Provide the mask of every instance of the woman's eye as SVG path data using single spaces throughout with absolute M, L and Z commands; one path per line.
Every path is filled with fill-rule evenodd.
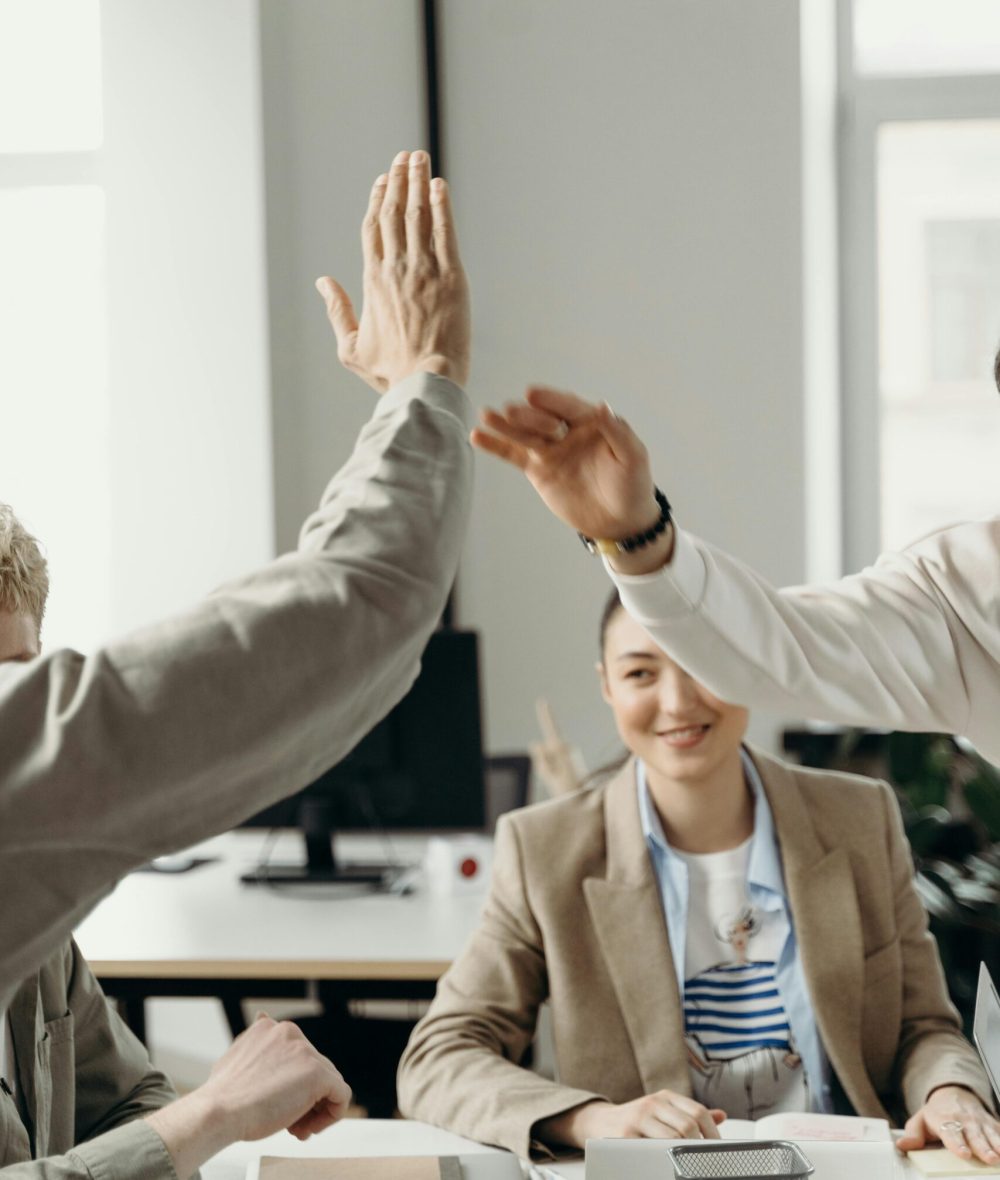
M 628 671 L 625 675 L 626 679 L 639 680 L 643 680 L 648 678 L 652 675 L 648 669 L 635 669 Z

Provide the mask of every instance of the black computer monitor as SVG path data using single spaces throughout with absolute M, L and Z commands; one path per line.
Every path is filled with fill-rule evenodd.
M 333 833 L 338 830 L 481 829 L 485 822 L 478 643 L 477 633 L 445 628 L 433 634 L 423 655 L 421 670 L 409 693 L 342 761 L 298 793 L 249 818 L 241 827 L 300 827 L 305 837 L 307 857 L 304 865 L 265 865 L 243 878 L 246 882 L 345 881 L 377 884 L 385 882 L 386 866 L 339 864 L 334 852 Z

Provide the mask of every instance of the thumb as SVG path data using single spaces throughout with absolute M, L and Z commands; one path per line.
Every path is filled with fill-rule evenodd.
M 344 354 L 352 352 L 354 340 L 358 329 L 358 324 L 351 300 L 344 289 L 333 279 L 326 275 L 316 280 L 316 289 L 324 300 L 329 321 L 335 334 L 338 345 L 338 353 L 344 360 Z
M 628 424 L 617 416 L 609 404 L 605 402 L 596 408 L 595 421 L 599 432 L 617 460 L 621 463 L 628 465 L 645 458 L 645 447 Z
M 896 1145 L 899 1151 L 906 1152 L 923 1148 L 927 1140 L 925 1119 L 921 1113 L 917 1113 L 906 1122 L 903 1133 Z
M 726 1112 L 717 1108 L 712 1108 L 709 1112 L 713 1120 L 717 1125 L 723 1123 L 728 1117 Z

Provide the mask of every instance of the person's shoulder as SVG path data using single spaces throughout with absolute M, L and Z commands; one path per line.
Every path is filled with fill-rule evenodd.
M 995 566 L 1000 558 L 1000 515 L 988 518 L 953 523 L 929 532 L 911 542 L 896 554 L 888 553 L 883 555 L 879 562 L 893 561 L 894 557 L 926 564 L 944 563 L 956 565 L 960 568 L 971 564 L 975 567 L 982 565 Z
M 541 801 L 507 813 L 500 818 L 500 823 L 509 825 L 514 828 L 521 839 L 544 839 L 556 833 L 564 832 L 569 828 L 577 829 L 582 825 L 598 823 L 603 827 L 604 798 L 609 783 L 605 780 L 596 785 L 582 788 L 572 793 Z
M 753 750 L 752 755 L 769 793 L 793 786 L 801 795 L 810 812 L 826 821 L 840 820 L 850 827 L 857 827 L 872 822 L 875 817 L 884 815 L 888 801 L 895 805 L 895 798 L 890 786 L 882 780 L 850 772 L 806 767 Z
M 621 776 L 615 775 L 611 779 L 575 792 L 525 807 L 502 816 L 498 825 L 498 836 L 502 836 L 502 848 L 509 849 L 508 838 L 512 837 L 516 844 L 523 874 L 528 878 L 539 877 L 550 885 L 571 882 L 602 871 L 606 860 L 606 837 L 605 810 L 607 794 Z

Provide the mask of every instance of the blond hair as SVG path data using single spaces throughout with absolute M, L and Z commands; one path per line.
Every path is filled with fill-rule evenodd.
M 8 505 L 0 503 L 0 611 L 15 614 L 27 614 L 34 620 L 40 632 L 49 590 L 48 564 L 36 539 L 27 532 Z

